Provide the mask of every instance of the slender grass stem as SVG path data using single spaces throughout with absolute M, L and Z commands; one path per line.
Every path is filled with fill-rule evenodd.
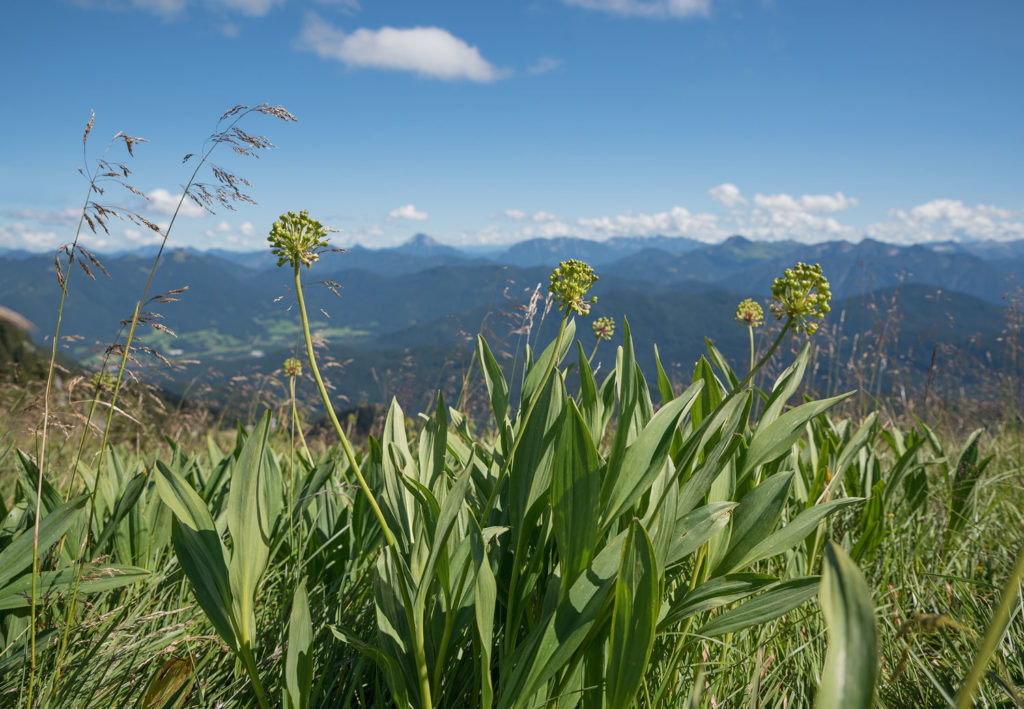
M 42 428 L 37 458 L 38 475 L 35 506 L 35 514 L 33 534 L 33 554 L 31 584 L 30 641 L 30 675 L 27 696 L 27 708 L 31 709 L 36 665 L 36 642 L 37 578 L 39 574 L 38 551 L 38 542 L 41 508 L 42 486 L 44 474 L 50 409 L 50 400 L 57 350 L 73 261 L 90 199 L 96 187 L 95 182 L 99 169 L 98 164 L 90 176 L 86 198 L 81 211 L 74 239 L 68 253 L 68 263 L 61 285 L 61 293 L 44 392 Z
M 1012 607 L 1019 601 L 1021 584 L 1024 580 L 1024 548 L 1022 548 L 1017 558 L 1016 563 L 1002 592 L 999 605 L 993 615 L 969 673 L 957 696 L 957 709 L 967 709 L 973 705 L 973 699 L 985 670 L 998 647 L 1007 628 Z

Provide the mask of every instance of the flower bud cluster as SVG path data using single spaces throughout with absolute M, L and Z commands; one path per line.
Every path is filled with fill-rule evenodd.
M 319 251 L 328 247 L 327 230 L 322 223 L 309 217 L 307 209 L 297 214 L 291 211 L 281 215 L 273 225 L 268 240 L 272 251 L 278 258 L 278 267 L 290 262 L 293 267 L 303 264 L 308 267 L 314 262 L 319 260 Z
M 559 263 L 550 276 L 550 284 L 548 289 L 560 310 L 571 309 L 579 315 L 584 316 L 590 312 L 590 305 L 597 301 L 596 296 L 586 300 L 585 295 L 598 279 L 593 269 L 587 263 L 574 259 Z
M 614 335 L 615 327 L 615 322 L 613 318 L 609 317 L 599 317 L 593 321 L 592 328 L 594 336 L 598 340 L 610 341 Z
M 739 303 L 735 312 L 735 320 L 742 326 L 746 326 L 754 328 L 760 327 L 763 323 L 764 319 L 764 314 L 762 306 L 753 299 L 748 298 Z
M 811 319 L 821 319 L 830 309 L 831 292 L 829 282 L 823 275 L 820 264 L 809 265 L 801 262 L 784 271 L 784 275 L 775 279 L 772 286 L 772 297 L 776 302 L 770 306 L 777 319 L 788 318 L 792 320 L 797 332 L 814 333 L 819 325 Z
M 290 377 L 296 377 L 302 375 L 302 364 L 300 360 L 293 357 L 291 357 L 284 360 L 282 367 L 284 373 Z

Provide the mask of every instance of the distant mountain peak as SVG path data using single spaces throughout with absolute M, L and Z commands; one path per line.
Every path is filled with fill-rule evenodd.
M 422 248 L 431 248 L 442 247 L 443 245 L 435 239 L 424 233 L 417 233 L 401 245 L 403 246 Z

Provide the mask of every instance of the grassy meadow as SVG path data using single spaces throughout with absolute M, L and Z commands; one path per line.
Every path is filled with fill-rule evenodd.
M 816 393 L 806 382 L 828 354 L 816 341 L 831 308 L 827 272 L 799 263 L 775 278 L 770 303 L 740 302 L 734 320 L 750 334 L 749 358 L 730 363 L 709 339 L 706 354 L 684 373 L 657 359 L 656 342 L 634 341 L 627 320 L 614 322 L 591 315 L 594 270 L 577 260 L 554 264 L 546 296 L 558 333 L 505 359 L 479 334 L 455 398 L 438 393 L 426 411 L 404 411 L 397 399 L 365 428 L 332 397 L 303 296 L 328 245 L 328 229 L 307 214 L 288 212 L 266 231 L 295 304 L 292 327 L 274 326 L 281 343 L 298 343 L 273 383 L 229 414 L 169 398 L 147 383 L 138 363 L 173 341 L 154 309 L 182 294 L 141 292 L 99 368 L 83 369 L 58 357 L 59 329 L 49 340 L 54 350 L 31 366 L 34 376 L 0 381 L 0 705 L 40 707 L 868 707 L 1024 707 L 1024 431 L 1012 379 L 955 409 L 913 408 L 873 395 L 870 370 L 864 391 Z M 255 114 L 291 121 L 281 107 L 232 108 L 199 156 L 183 197 L 208 206 L 247 200 L 242 179 L 210 167 L 207 158 L 220 146 L 253 155 L 270 144 L 238 127 Z M 142 219 L 99 204 L 98 186 L 127 180 L 131 169 L 106 157 L 96 166 L 82 212 L 83 228 L 101 229 L 112 219 Z M 59 309 L 80 278 L 101 276 L 102 265 L 76 242 L 58 254 Z M 211 331 L 189 335 L 210 353 L 264 344 L 227 341 Z M 594 358 L 601 341 L 618 343 L 613 362 Z M 654 350 L 654 368 L 643 372 L 637 354 Z M 114 144 L 132 150 L 134 138 L 120 134 Z M 170 226 L 147 225 L 168 241 Z

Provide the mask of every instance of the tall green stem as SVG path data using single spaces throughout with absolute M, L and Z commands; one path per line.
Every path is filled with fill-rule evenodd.
M 328 417 L 338 437 L 349 464 L 381 527 L 388 545 L 398 551 L 397 541 L 362 473 L 351 444 L 338 419 L 318 368 L 314 351 L 301 280 L 300 265 L 296 264 L 293 268 L 294 282 L 307 357 L 311 370 Z
M 399 545 L 362 473 L 350 442 L 337 417 L 318 368 L 312 342 L 307 312 L 305 304 L 299 263 L 295 263 L 293 267 L 294 284 L 299 310 L 307 356 L 311 370 L 327 414 L 338 437 L 350 466 L 383 531 L 387 545 L 396 559 L 401 557 Z M 404 582 L 399 582 L 399 587 L 402 594 L 408 621 L 413 634 L 413 648 L 421 694 L 422 708 L 432 709 L 429 671 L 427 667 L 423 630 L 422 613 L 418 618 L 413 612 L 413 607 Z

